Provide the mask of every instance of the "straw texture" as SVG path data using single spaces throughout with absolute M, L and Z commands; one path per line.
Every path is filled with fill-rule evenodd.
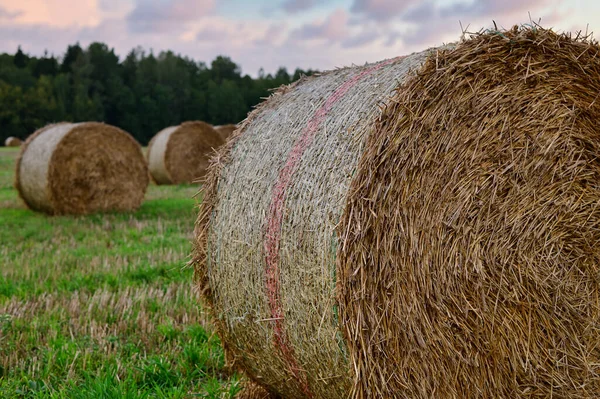
M 381 117 L 362 155 L 338 232 L 344 237 L 338 259 L 341 314 L 357 379 L 353 397 L 452 398 L 597 398 L 600 394 L 600 249 L 600 124 L 600 47 L 585 40 L 577 40 L 535 27 L 475 36 L 457 48 L 428 61 L 416 77 L 400 87 Z
M 595 247 L 600 237 L 600 136 L 597 122 L 600 118 L 600 47 L 585 38 L 570 38 L 535 26 L 475 34 L 457 44 L 371 65 L 332 71 L 280 89 L 245 120 L 212 161 L 197 222 L 193 259 L 197 282 L 223 341 L 228 360 L 269 393 L 286 398 L 495 398 L 536 397 L 597 398 L 600 391 L 600 289 L 600 251 Z
M 16 186 L 22 199 L 31 209 L 52 214 L 84 214 L 109 211 L 127 211 L 137 209 L 142 202 L 149 180 L 148 171 L 139 144 L 127 133 L 115 127 L 99 123 L 63 123 L 45 126 L 29 137 L 22 147 L 16 166 Z
M 271 393 L 261 386 L 255 383 L 250 380 L 245 380 L 241 383 L 242 385 L 242 390 L 234 397 L 237 399 L 280 399 L 280 397 Z
M 210 156 L 223 144 L 224 140 L 211 125 L 198 121 L 186 122 L 180 125 L 166 128 L 155 135 L 148 145 L 148 164 L 151 175 L 157 184 L 176 184 L 196 182 L 204 176 L 209 163 Z
M 21 146 L 23 142 L 22 141 L 21 139 L 14 137 L 11 136 L 11 137 L 6 138 L 5 142 L 5 146 L 8 147 L 17 147 Z
M 335 285 L 337 240 L 335 230 L 343 209 L 345 197 L 368 130 L 379 113 L 382 100 L 390 96 L 400 80 L 425 60 L 429 51 L 366 66 L 341 69 L 305 79 L 290 87 L 284 87 L 253 113 L 234 134 L 218 157 L 206 184 L 202 214 L 197 228 L 198 240 L 195 257 L 198 277 L 206 298 L 213 307 L 219 331 L 231 359 L 257 382 L 286 398 L 314 397 L 325 398 L 346 398 L 352 384 L 348 355 L 338 325 Z

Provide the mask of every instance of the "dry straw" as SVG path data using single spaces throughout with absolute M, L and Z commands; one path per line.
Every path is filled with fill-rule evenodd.
M 600 391 L 600 253 L 596 244 L 600 239 L 600 137 L 596 123 L 600 118 L 600 47 L 586 38 L 573 38 L 534 26 L 474 34 L 459 44 L 377 64 L 332 71 L 280 90 L 247 119 L 216 157 L 210 171 L 197 225 L 194 258 L 196 277 L 231 362 L 268 391 L 286 398 L 491 398 L 546 397 L 597 398 Z
M 20 147 L 23 143 L 24 142 L 20 139 L 15 137 L 10 137 L 6 138 L 5 142 L 5 146 L 8 147 Z
M 204 176 L 209 163 L 210 156 L 222 145 L 224 141 L 216 130 L 209 124 L 198 121 L 186 122 L 180 125 L 166 128 L 156 134 L 150 142 L 148 148 L 148 163 L 150 172 L 156 184 L 172 184 L 191 183 L 195 182 Z
M 115 127 L 99 123 L 63 123 L 45 126 L 29 137 L 22 147 L 16 166 L 16 186 L 21 197 L 31 209 L 53 214 L 85 214 L 109 211 L 128 211 L 137 209 L 142 202 L 149 180 L 149 175 L 140 145 L 127 133 Z
M 226 141 L 232 134 L 236 129 L 238 125 L 232 124 L 228 124 L 226 125 L 222 125 L 213 127 L 217 130 L 217 131 L 223 140 Z

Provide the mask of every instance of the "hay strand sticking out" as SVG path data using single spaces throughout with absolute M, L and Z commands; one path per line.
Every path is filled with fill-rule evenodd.
M 31 209 L 52 214 L 85 214 L 110 211 L 129 211 L 137 209 L 142 201 L 150 178 L 140 145 L 127 133 L 115 127 L 106 124 L 90 122 L 73 124 L 65 123 L 50 125 L 40 129 L 28 138 L 22 147 L 16 166 L 16 186 L 22 199 Z
M 205 175 L 210 156 L 222 145 L 224 141 L 219 134 L 211 125 L 198 121 L 186 122 L 180 125 L 166 128 L 155 135 L 148 145 L 148 163 L 150 172 L 156 184 L 170 184 L 193 183 L 199 180 Z
M 5 146 L 8 147 L 19 147 L 21 146 L 23 142 L 21 139 L 14 137 L 10 136 L 12 137 L 8 137 L 5 141 Z

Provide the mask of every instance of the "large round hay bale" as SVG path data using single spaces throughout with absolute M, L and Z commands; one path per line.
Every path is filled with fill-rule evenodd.
M 5 146 L 8 147 L 20 147 L 22 144 L 23 143 L 21 139 L 14 137 L 11 136 L 11 137 L 6 138 L 5 142 Z
M 238 125 L 232 124 L 225 124 L 227 125 L 222 125 L 216 126 L 214 127 L 224 141 L 226 141 L 236 129 Z
M 31 209 L 52 214 L 85 214 L 110 211 L 129 211 L 137 209 L 142 201 L 149 182 L 149 175 L 140 145 L 132 136 L 120 129 L 106 124 L 91 122 L 87 123 L 64 123 L 49 125 L 39 130 L 29 137 L 23 145 L 16 166 L 16 186 L 21 197 Z
M 178 126 L 174 126 L 163 129 L 153 137 L 148 146 L 148 163 L 150 172 L 156 184 L 171 184 L 192 183 L 196 182 L 205 175 L 209 162 L 210 157 L 224 142 L 218 132 L 209 124 L 198 121 L 185 122 Z
M 231 361 L 270 392 L 286 398 L 492 398 L 541 397 L 596 398 L 600 390 L 600 200 L 600 56 L 599 45 L 536 27 L 474 35 L 456 45 L 369 65 L 335 70 L 280 90 L 249 116 L 215 159 L 209 175 L 197 224 L 193 263 L 199 285 Z

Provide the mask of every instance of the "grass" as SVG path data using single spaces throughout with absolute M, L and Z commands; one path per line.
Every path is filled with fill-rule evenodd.
M 189 397 L 230 398 L 239 390 L 237 377 L 225 375 L 223 352 L 218 338 L 212 334 L 192 287 L 192 270 L 185 267 L 192 237 L 196 186 L 150 186 L 144 204 L 136 213 L 95 215 L 84 217 L 51 217 L 27 210 L 13 187 L 14 165 L 18 150 L 0 147 L 0 314 L 0 398 L 185 398 Z

